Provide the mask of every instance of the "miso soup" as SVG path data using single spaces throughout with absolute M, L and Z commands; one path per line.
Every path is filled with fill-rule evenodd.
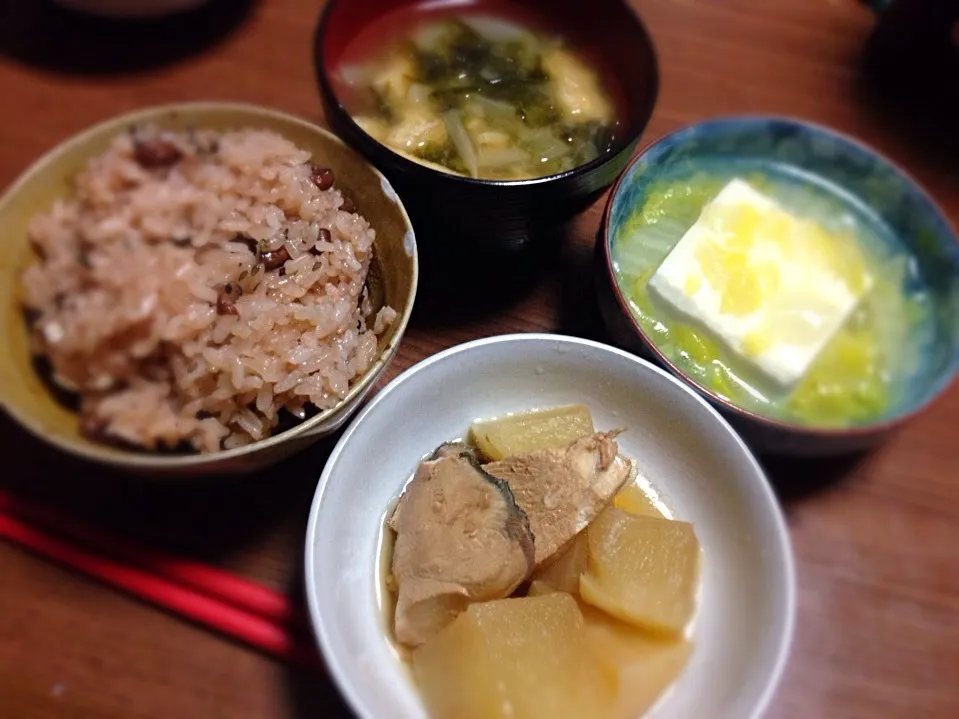
M 466 9 L 396 18 L 391 29 L 373 28 L 369 37 L 359 36 L 348 46 L 343 63 L 334 74 L 337 91 L 356 122 L 375 139 L 411 160 L 466 177 L 502 180 L 519 180 L 561 173 L 591 161 L 611 150 L 620 128 L 620 107 L 612 88 L 605 84 L 599 64 L 578 51 L 566 37 L 528 21 Z

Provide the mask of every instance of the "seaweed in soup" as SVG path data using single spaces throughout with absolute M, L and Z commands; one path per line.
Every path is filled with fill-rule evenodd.
M 372 63 L 361 77 L 372 97 L 366 116 L 358 115 L 356 120 L 379 141 L 414 158 L 466 175 L 494 179 L 521 179 L 563 172 L 611 150 L 616 124 L 611 100 L 601 86 L 596 72 L 567 48 L 561 38 L 545 35 L 499 20 L 468 18 L 427 23 L 395 45 L 380 62 Z

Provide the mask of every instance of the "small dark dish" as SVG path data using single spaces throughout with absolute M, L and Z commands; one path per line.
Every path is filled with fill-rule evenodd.
M 873 150 L 848 137 L 810 123 L 785 118 L 733 117 L 704 122 L 665 136 L 638 155 L 615 185 L 609 200 L 596 253 L 597 287 L 603 318 L 615 342 L 655 361 L 696 389 L 728 419 L 758 451 L 785 455 L 826 456 L 864 449 L 876 443 L 908 419 L 918 414 L 949 387 L 959 370 L 959 241 L 943 214 L 912 178 Z M 874 420 L 838 427 L 823 427 L 782 421 L 742 408 L 691 378 L 664 355 L 642 328 L 618 282 L 612 258 L 615 244 L 631 208 L 641 204 L 652 181 L 665 177 L 682 177 L 709 162 L 725 164 L 755 161 L 786 168 L 821 182 L 847 201 L 867 210 L 896 240 L 918 268 L 918 277 L 931 299 L 931 311 L 924 323 L 925 339 L 919 347 L 917 366 L 895 381 L 902 385 L 890 407 Z
M 467 5 L 496 14 L 513 8 L 542 13 L 544 19 L 562 30 L 572 46 L 604 60 L 602 65 L 610 69 L 625 106 L 616 139 L 610 151 L 585 164 L 562 173 L 534 179 L 509 181 L 476 179 L 438 171 L 405 158 L 373 139 L 356 123 L 336 93 L 332 76 L 348 45 L 360 30 L 389 11 L 425 4 L 420 0 L 331 0 L 323 11 L 315 36 L 314 58 L 322 100 L 329 123 L 342 138 L 365 154 L 390 180 L 408 209 L 420 243 L 427 253 L 452 252 L 467 257 L 486 249 L 514 250 L 525 248 L 542 238 L 558 236 L 557 230 L 596 199 L 612 183 L 625 166 L 650 118 L 657 94 L 658 74 L 652 41 L 640 20 L 621 0 L 600 0 L 587 4 L 565 0 L 547 0 L 521 3 L 516 0 L 477 0 Z

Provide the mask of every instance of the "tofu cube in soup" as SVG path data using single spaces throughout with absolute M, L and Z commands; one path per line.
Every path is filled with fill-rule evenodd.
M 718 337 L 741 361 L 785 389 L 796 385 L 874 284 L 855 239 L 847 234 L 826 230 L 817 223 L 796 216 L 742 180 L 734 179 L 704 208 L 698 220 L 679 241 L 650 279 L 649 286 L 667 306 L 705 327 Z
M 595 122 L 605 124 L 613 122 L 614 118 L 613 106 L 602 89 L 596 73 L 567 50 L 560 48 L 556 48 L 543 55 L 543 66 L 550 78 L 553 92 L 558 106 L 571 121 L 579 123 Z

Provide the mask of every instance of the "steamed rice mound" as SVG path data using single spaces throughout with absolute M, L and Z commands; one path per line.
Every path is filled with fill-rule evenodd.
M 34 353 L 50 362 L 53 382 L 79 397 L 81 430 L 89 436 L 152 450 L 188 446 L 203 453 L 240 446 L 269 436 L 282 419 L 302 419 L 312 411 L 334 407 L 375 359 L 378 335 L 386 331 L 397 314 L 386 306 L 374 314 L 365 290 L 375 232 L 333 183 L 333 175 L 310 163 L 310 153 L 269 131 L 162 133 L 154 128 L 132 128 L 79 173 L 74 197 L 33 218 L 28 232 L 40 260 L 22 274 L 22 299 L 29 320 Z

